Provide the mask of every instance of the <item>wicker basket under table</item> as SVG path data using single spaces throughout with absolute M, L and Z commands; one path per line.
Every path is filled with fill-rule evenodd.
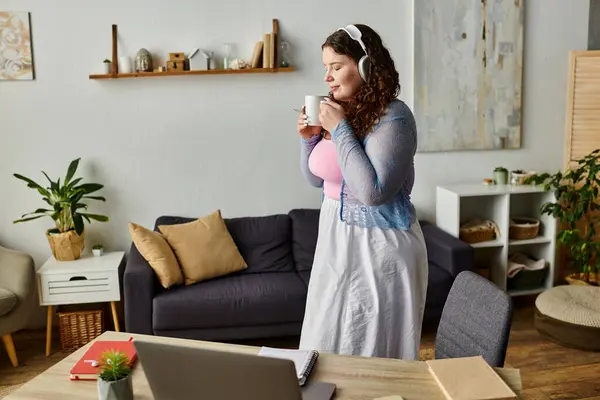
M 103 333 L 104 329 L 104 325 L 103 310 L 97 310 L 74 311 L 62 312 L 57 312 L 59 322 L 60 338 L 62 349 L 64 351 L 70 351 L 78 349 L 91 341 Z

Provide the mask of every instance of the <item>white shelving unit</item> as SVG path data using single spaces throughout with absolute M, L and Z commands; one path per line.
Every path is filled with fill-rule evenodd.
M 438 186 L 436 194 L 436 223 L 439 228 L 458 238 L 460 226 L 469 220 L 477 218 L 494 221 L 499 228 L 500 234 L 495 240 L 473 244 L 477 264 L 489 267 L 489 279 L 504 290 L 507 290 L 507 270 L 509 257 L 513 254 L 519 252 L 535 259 L 544 259 L 549 270 L 544 284 L 538 288 L 523 290 L 508 290 L 509 294 L 513 296 L 539 293 L 551 287 L 554 283 L 556 254 L 555 256 L 557 220 L 540 212 L 541 205 L 549 201 L 554 201 L 554 194 L 536 186 L 524 185 L 507 185 L 457 184 L 456 185 Z M 540 230 L 537 238 L 529 240 L 509 240 L 509 224 L 512 217 L 528 217 L 540 220 Z

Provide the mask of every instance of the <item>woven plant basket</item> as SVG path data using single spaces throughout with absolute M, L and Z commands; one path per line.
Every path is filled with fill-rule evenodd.
M 50 231 L 46 232 L 47 239 L 50 245 L 52 253 L 55 259 L 61 261 L 72 261 L 80 258 L 85 245 L 85 231 L 83 231 L 81 235 L 77 235 L 76 231 L 72 230 L 64 233 L 50 233 Z
M 104 330 L 103 315 L 103 310 L 85 310 L 87 311 L 57 312 L 59 323 L 61 347 L 63 351 L 73 351 L 83 346 L 102 334 Z
M 509 239 L 516 240 L 522 240 L 533 239 L 537 237 L 539 232 L 540 224 L 539 220 L 531 218 L 525 217 L 515 217 L 511 218 L 511 222 L 509 228 Z

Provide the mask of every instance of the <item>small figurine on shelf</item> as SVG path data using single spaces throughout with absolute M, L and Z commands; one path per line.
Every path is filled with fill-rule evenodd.
M 142 48 L 137 52 L 135 60 L 135 72 L 153 72 L 152 58 L 151 54 L 146 49 Z
M 206 52 L 196 48 L 189 54 L 188 59 L 189 69 L 193 71 L 204 70 L 208 70 L 212 68 L 210 68 L 211 60 L 211 55 L 207 54 Z
M 103 62 L 103 67 L 102 72 L 105 74 L 110 74 L 111 72 L 111 61 L 107 59 L 106 58 Z
M 280 57 L 281 55 L 280 67 L 286 68 L 291 66 L 291 60 L 290 55 L 291 47 L 288 41 L 282 41 L 280 45 L 280 53 L 281 51 Z
M 230 62 L 230 68 L 236 70 L 248 68 L 248 64 L 245 60 L 241 59 L 235 59 Z

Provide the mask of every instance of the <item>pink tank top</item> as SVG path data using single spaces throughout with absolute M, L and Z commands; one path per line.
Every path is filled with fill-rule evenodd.
M 335 145 L 332 140 L 321 139 L 317 144 L 312 151 L 308 163 L 309 168 L 312 173 L 324 180 L 323 188 L 325 196 L 331 199 L 340 200 L 340 195 L 342 179 L 342 173 L 338 163 L 338 158 Z

